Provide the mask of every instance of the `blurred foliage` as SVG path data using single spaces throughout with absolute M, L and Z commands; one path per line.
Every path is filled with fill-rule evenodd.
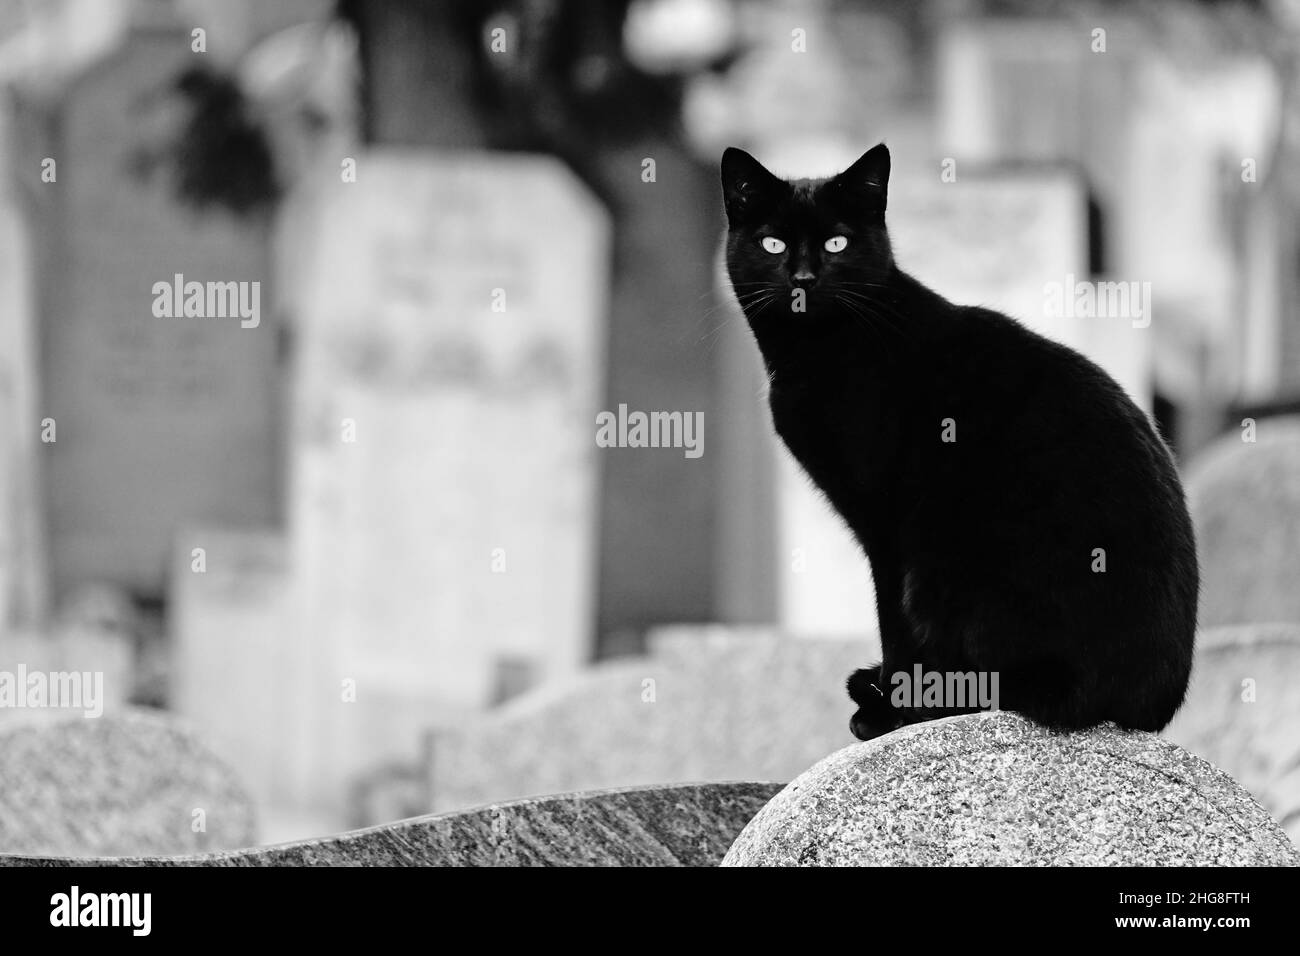
M 646 74 L 628 59 L 623 44 L 624 23 L 632 0 L 337 0 L 334 15 L 356 31 L 361 72 L 361 135 L 367 142 L 548 152 L 564 160 L 590 183 L 592 154 L 652 135 L 675 135 L 687 76 Z M 176 88 L 189 104 L 188 118 L 172 152 L 179 196 L 200 209 L 219 205 L 243 216 L 272 207 L 284 190 L 266 119 L 232 76 L 210 70 L 191 70 L 178 79 Z M 1216 44 L 1266 46 L 1268 37 L 1291 53 L 1295 34 L 1277 29 L 1271 4 L 1247 0 L 1213 3 L 1194 0 L 1133 0 L 1079 4 L 1055 0 L 942 0 L 917 5 L 908 0 L 879 0 L 871 5 L 924 31 L 937 17 L 1080 15 L 1117 10 L 1155 23 L 1203 56 Z M 735 48 L 701 69 L 723 70 L 745 51 Z M 491 49 L 491 31 L 502 26 L 510 40 L 503 51 Z M 738 0 L 735 15 L 743 19 L 748 8 L 766 0 Z
M 187 102 L 187 117 L 171 151 L 176 193 L 181 201 L 199 210 L 220 207 L 243 217 L 259 215 L 271 209 L 282 193 L 268 133 L 258 119 L 255 110 L 233 76 L 205 68 L 191 68 L 175 79 L 174 91 Z

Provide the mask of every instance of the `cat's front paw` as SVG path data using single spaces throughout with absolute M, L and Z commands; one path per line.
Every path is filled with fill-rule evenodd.
M 848 678 L 847 685 L 848 695 L 858 706 L 868 712 L 881 715 L 882 720 L 889 711 L 888 702 L 880 687 L 881 665 L 876 665 L 872 667 L 857 670 Z
M 860 709 L 851 717 L 850 724 L 851 733 L 858 739 L 862 741 L 867 741 L 888 733 L 898 726 L 896 721 L 881 722 L 879 714 Z
M 895 729 L 901 722 L 879 686 L 882 665 L 876 666 L 855 671 L 847 681 L 848 694 L 859 708 L 850 721 L 850 729 L 854 736 L 861 740 L 869 740 Z

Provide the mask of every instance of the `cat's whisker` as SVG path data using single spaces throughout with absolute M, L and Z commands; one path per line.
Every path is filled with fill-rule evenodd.
M 874 320 L 874 326 L 878 327 L 883 326 L 896 335 L 906 344 L 910 346 L 916 344 L 905 330 L 906 326 L 890 321 L 891 313 L 894 318 L 903 319 L 902 315 L 891 309 L 883 314 L 879 308 L 880 303 L 848 290 L 836 290 L 836 300 L 847 307 L 852 306 L 853 313 L 869 320 Z
M 878 321 L 872 316 L 863 311 L 859 305 L 837 294 L 834 299 L 849 312 L 863 319 L 866 325 L 871 328 L 874 332 L 878 332 L 879 327 L 882 323 Z M 886 338 L 878 335 L 878 340 L 892 359 L 896 357 Z
M 781 291 L 770 283 L 745 283 L 741 285 L 760 287 L 751 291 L 735 293 L 730 302 L 720 302 L 705 313 L 706 318 L 724 306 L 729 306 L 728 313 L 722 322 L 702 334 L 699 341 L 704 348 L 706 356 L 711 355 L 712 351 L 721 339 L 723 330 L 736 318 L 737 314 L 744 314 L 751 310 L 756 314 L 760 313 L 774 300 L 779 297 Z M 738 302 L 740 309 L 734 308 Z
M 894 303 L 851 290 L 840 290 L 845 294 L 885 318 L 892 318 L 897 319 L 898 323 L 892 323 L 891 327 L 906 339 L 911 340 L 910 325 L 906 316 L 898 309 Z
M 738 303 L 742 310 L 747 306 L 769 291 L 770 285 L 764 283 L 765 288 L 732 296 L 721 299 L 702 313 L 700 318 L 707 319 L 723 308 L 729 312 L 727 322 L 733 317 Z

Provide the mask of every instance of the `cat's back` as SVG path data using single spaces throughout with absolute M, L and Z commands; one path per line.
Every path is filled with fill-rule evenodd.
M 1091 460 L 1089 471 L 1106 470 L 1108 461 L 1123 469 L 1134 467 L 1124 456 L 1136 452 L 1149 467 L 1163 473 L 1173 469 L 1168 451 L 1147 416 L 1109 374 L 1077 351 L 1037 333 L 1004 314 L 982 307 L 960 307 L 951 331 L 936 351 L 935 400 L 950 405 L 953 415 L 965 416 L 973 452 L 983 448 L 1027 454 L 1035 450 L 1050 458 L 1071 459 L 1105 449 L 1110 453 Z
M 1009 561 L 1018 566 L 1025 555 L 1047 567 L 1063 552 L 1074 556 L 1114 543 L 1142 567 L 1179 565 L 1182 573 L 1196 574 L 1191 523 L 1172 455 L 1146 415 L 1105 371 L 1076 351 L 1037 334 L 1005 315 L 982 308 L 962 308 L 948 338 L 936 350 L 930 388 L 918 390 L 921 418 L 908 428 L 925 439 L 908 443 L 907 479 L 928 504 L 915 510 L 915 532 L 932 543 L 963 541 L 977 554 L 1001 544 Z

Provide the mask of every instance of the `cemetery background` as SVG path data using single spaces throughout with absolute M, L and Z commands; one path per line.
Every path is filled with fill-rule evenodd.
M 560 790 L 710 780 L 788 780 L 850 740 L 842 676 L 875 654 L 870 575 L 849 537 L 770 437 L 754 347 L 719 281 L 716 158 L 733 143 L 789 174 L 834 171 L 883 138 L 894 155 L 890 221 L 900 264 L 954 299 L 997 306 L 1098 360 L 1161 425 L 1189 479 L 1207 579 L 1197 686 L 1170 738 L 1229 770 L 1296 837 L 1300 818 L 1300 657 L 1300 431 L 1300 314 L 1297 310 L 1296 68 L 1300 21 L 1295 5 L 926 3 L 723 0 L 462 2 L 285 0 L 2 0 L 0 13 L 0 670 L 102 672 L 107 749 L 159 718 L 188 736 L 165 752 L 174 845 L 123 827 L 112 853 L 233 848 Z M 596 416 L 621 410 L 702 416 L 700 448 L 603 447 Z M 257 284 L 259 315 L 158 316 L 154 285 L 188 281 Z M 1107 317 L 1052 313 L 1046 301 L 1076 282 L 1149 282 L 1147 311 Z M 63 709 L 2 707 L 0 734 L 80 718 Z M 49 840 L 5 849 L 64 850 L 92 837 L 51 826 Z M 208 828 L 195 832 L 187 807 L 207 803 Z

